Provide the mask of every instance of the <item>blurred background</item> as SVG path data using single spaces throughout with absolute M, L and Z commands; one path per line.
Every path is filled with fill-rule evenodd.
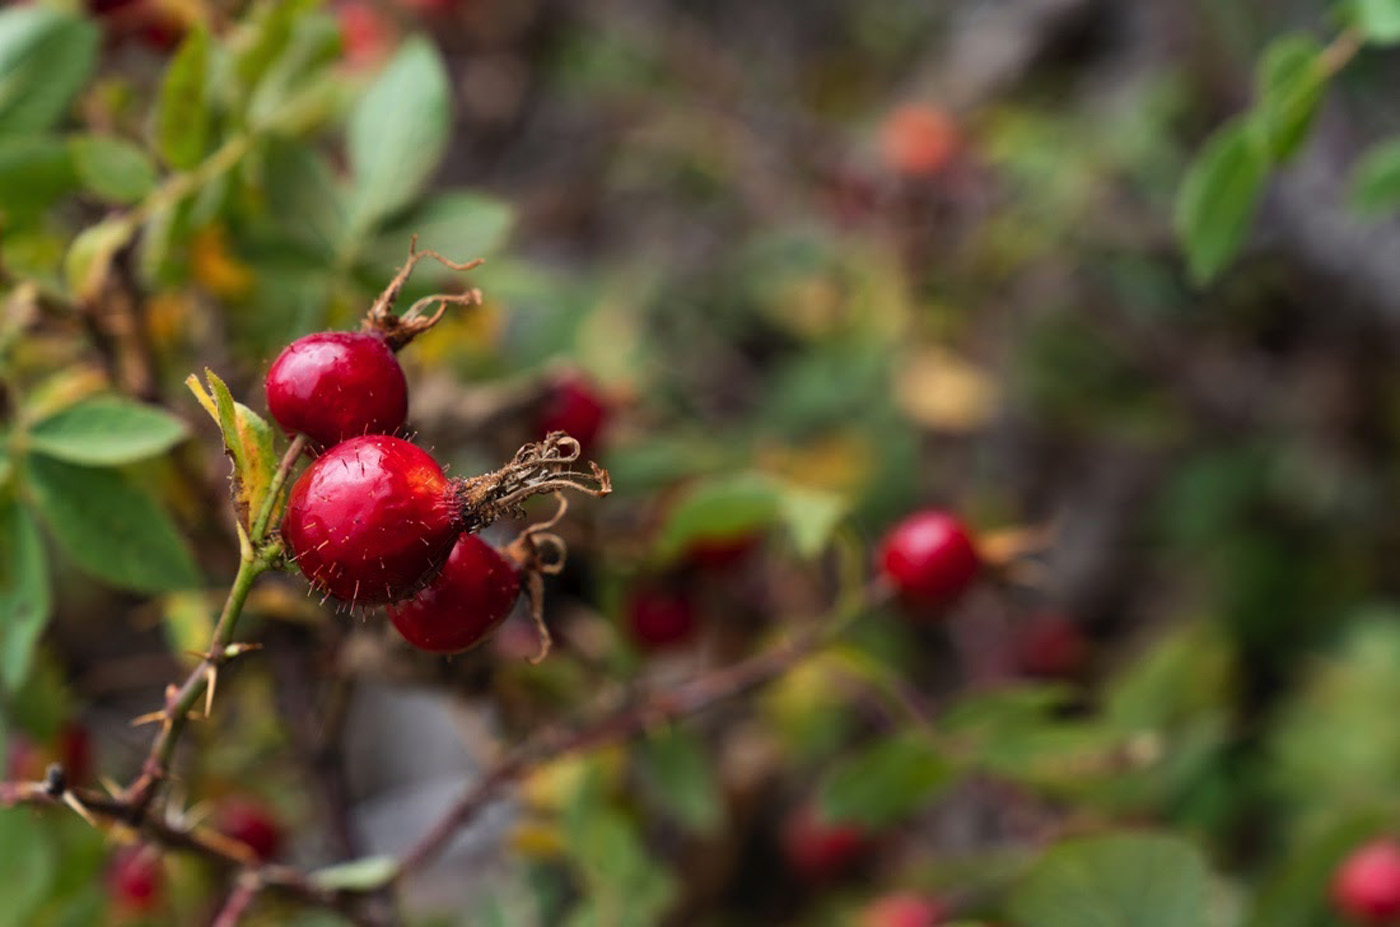
M 404 917 L 421 924 L 706 925 L 1336 927 L 1328 880 L 1350 848 L 1395 828 L 1400 807 L 1399 386 L 1400 225 L 1348 202 L 1357 156 L 1398 128 L 1396 54 L 1368 44 L 1339 68 L 1295 155 L 1269 180 L 1238 258 L 1209 284 L 1191 278 L 1174 226 L 1174 198 L 1210 131 L 1257 97 L 1256 62 L 1278 36 L 1345 37 L 1346 5 L 1310 0 L 1222 3 L 1175 0 L 417 0 L 271 3 L 96 0 L 8 5 L 0 14 L 0 344 L 8 449 L 0 460 L 6 531 L 0 664 L 9 779 L 37 778 L 57 758 L 78 781 L 131 780 L 152 730 L 132 726 L 205 643 L 238 554 L 217 432 L 181 384 L 208 366 L 259 414 L 266 367 L 288 341 L 311 331 L 353 328 L 417 240 L 455 260 L 488 259 L 465 278 L 425 261 L 402 301 L 479 286 L 485 304 L 457 310 L 403 353 L 416 438 L 457 476 L 486 472 L 550 428 L 566 428 L 613 474 L 613 497 L 575 502 L 562 529 L 571 559 L 545 587 L 556 652 L 540 666 L 524 608 L 483 647 L 449 660 L 412 652 L 378 614 L 320 606 L 298 575 L 270 576 L 255 590 L 242 636 L 264 647 L 221 677 L 214 717 L 187 735 L 176 792 L 194 821 L 250 804 L 278 825 L 280 858 L 309 867 L 404 849 L 500 750 L 548 724 L 727 666 L 828 613 L 891 524 L 923 507 L 956 511 L 985 553 L 985 580 L 932 620 L 881 604 L 769 688 L 635 740 L 550 763 L 466 830 L 443 861 L 405 886 Z M 218 873 L 172 852 L 161 858 L 150 900 L 112 874 L 115 843 L 66 812 L 0 815 L 0 924 L 207 923 L 223 893 Z M 108 392 L 163 407 L 190 438 L 139 460 L 26 463 L 28 425 Z M 267 899 L 245 922 L 317 925 L 342 921 Z M 844 824 L 838 837 L 801 830 L 814 808 Z M 880 912 L 892 896 L 923 901 L 915 921 Z M 1063 874 L 1079 863 L 1101 875 L 1089 890 Z

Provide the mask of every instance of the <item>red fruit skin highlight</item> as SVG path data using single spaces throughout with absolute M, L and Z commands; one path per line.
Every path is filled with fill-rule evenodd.
M 1400 842 L 1389 838 L 1380 838 L 1358 848 L 1343 861 L 1335 873 L 1332 884 L 1332 898 L 1339 911 L 1363 924 L 1379 924 L 1388 922 L 1400 916 Z
M 635 592 L 628 599 L 625 615 L 631 637 L 639 649 L 645 652 L 653 652 L 675 646 L 689 639 L 694 633 L 697 623 L 693 606 L 687 597 L 675 592 L 659 589 L 643 589 Z
M 403 428 L 407 416 L 408 400 L 407 384 L 400 364 L 385 340 L 376 334 L 356 332 L 323 332 L 304 336 L 286 347 L 269 368 L 265 383 L 268 407 L 272 416 L 288 434 L 304 433 L 317 447 L 328 447 L 345 440 L 369 434 L 391 434 Z
M 781 836 L 784 855 L 791 870 L 805 882 L 817 885 L 828 883 L 842 877 L 868 856 L 873 844 L 872 834 L 856 824 L 830 822 L 825 820 L 814 806 L 804 806 L 793 813 L 786 822 Z
M 888 579 L 905 603 L 916 608 L 934 609 L 952 604 L 965 592 L 975 579 L 980 569 L 980 559 L 966 530 L 958 519 L 947 512 L 926 510 L 915 513 L 893 527 L 885 537 L 878 555 L 878 569 Z
M 429 454 L 405 440 L 389 436 L 373 435 L 341 442 L 319 457 L 304 471 L 293 486 L 282 525 L 282 536 L 303 575 L 321 592 L 352 605 L 383 604 L 408 597 L 430 581 L 449 554 L 458 534 L 460 515 L 453 486 Z
M 481 642 L 509 616 L 519 596 L 521 586 L 519 572 L 496 550 L 476 535 L 464 534 L 457 541 L 437 578 L 407 601 L 389 606 L 387 610 L 392 624 L 408 642 L 421 650 L 443 654 L 458 653 Z
M 221 805 L 217 817 L 218 830 L 225 835 L 249 847 L 260 862 L 270 861 L 279 855 L 283 841 L 283 833 L 274 816 L 266 807 L 256 801 L 241 798 L 228 800 Z
M 861 912 L 859 927 L 937 927 L 945 921 L 947 913 L 943 906 L 936 901 L 914 893 L 905 892 L 883 896 L 870 904 Z

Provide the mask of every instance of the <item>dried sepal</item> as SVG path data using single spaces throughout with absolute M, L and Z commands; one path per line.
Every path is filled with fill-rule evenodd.
M 460 294 L 438 294 L 418 300 L 403 314 L 395 315 L 394 306 L 401 291 L 416 265 L 425 258 L 432 258 L 451 270 L 462 272 L 471 270 L 483 263 L 482 259 L 455 263 L 434 250 L 417 251 L 415 235 L 410 243 L 409 257 L 371 307 L 361 326 L 362 330 L 377 333 L 386 339 L 391 348 L 396 351 L 405 346 L 419 335 L 433 327 L 442 317 L 448 305 L 473 306 L 482 304 L 481 290 L 472 289 Z M 429 307 L 436 304 L 438 309 L 430 315 L 426 314 Z

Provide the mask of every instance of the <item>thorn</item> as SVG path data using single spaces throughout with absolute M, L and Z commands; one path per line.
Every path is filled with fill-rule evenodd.
M 102 788 L 110 795 L 114 797 L 121 797 L 122 787 L 108 776 L 103 775 L 99 777 L 98 781 Z
M 212 706 L 214 698 L 218 676 L 217 667 L 210 665 L 205 672 L 207 682 L 204 715 L 205 719 L 212 716 Z
M 97 828 L 98 824 L 92 815 L 75 795 L 70 791 L 64 791 L 62 801 L 83 818 L 92 827 Z
M 158 721 L 163 721 L 166 717 L 166 711 L 164 709 L 157 711 L 148 713 L 132 719 L 130 723 L 131 727 L 138 727 Z

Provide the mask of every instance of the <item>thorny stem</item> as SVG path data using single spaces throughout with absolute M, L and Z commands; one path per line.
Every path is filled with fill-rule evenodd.
M 292 442 L 283 456 L 268 488 L 266 496 L 259 511 L 251 524 L 250 535 L 254 544 L 260 543 L 265 537 L 271 517 L 277 507 L 281 495 L 281 491 L 287 480 L 292 468 L 301 456 L 307 444 L 307 438 L 303 435 L 298 435 Z
M 232 891 L 219 911 L 210 927 L 237 927 L 243 916 L 247 912 L 262 889 L 262 883 L 255 872 L 245 872 L 239 876 Z

